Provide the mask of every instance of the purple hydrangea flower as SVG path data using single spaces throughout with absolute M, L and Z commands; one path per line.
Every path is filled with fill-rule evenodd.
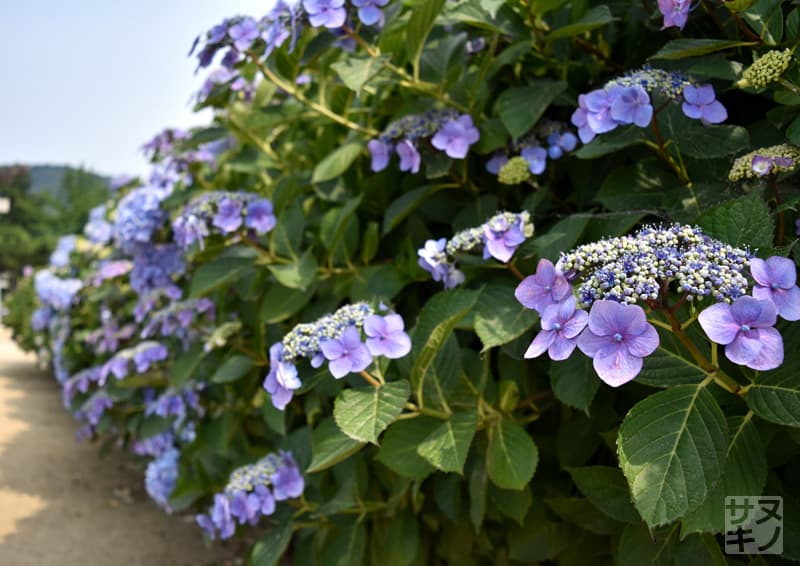
M 358 16 L 362 23 L 366 25 L 373 25 L 377 24 L 382 25 L 384 19 L 382 10 L 379 8 L 386 6 L 390 0 L 352 0 L 353 5 L 358 8 Z
M 683 90 L 684 101 L 682 105 L 682 111 L 688 117 L 694 119 L 699 119 L 705 124 L 714 124 L 724 122 L 727 118 L 727 112 L 725 108 L 717 99 L 712 85 L 702 85 L 698 86 L 686 85 Z
M 263 31 L 262 38 L 266 42 L 266 47 L 264 57 L 268 57 L 273 51 L 281 46 L 290 35 L 283 22 L 276 20 Z
M 570 152 L 574 150 L 577 145 L 578 138 L 571 132 L 557 133 L 559 132 L 553 132 L 547 136 L 546 140 L 548 144 L 547 154 L 550 159 L 558 159 L 563 156 L 563 152 Z
M 413 143 L 409 140 L 405 139 L 396 145 L 396 150 L 400 159 L 400 171 L 410 171 L 415 174 L 419 172 L 421 161 L 421 157 Z
M 228 35 L 233 41 L 233 43 L 237 50 L 241 52 L 250 48 L 252 44 L 260 35 L 257 22 L 253 18 L 247 17 L 232 26 L 227 30 Z
M 235 533 L 235 524 L 230 509 L 230 502 L 227 496 L 223 494 L 215 494 L 214 503 L 210 517 L 212 523 L 220 532 L 220 538 L 225 539 L 229 538 Z
M 500 169 L 507 164 L 509 160 L 506 155 L 501 154 L 493 156 L 486 164 L 486 168 L 487 172 L 495 175 L 499 174 Z
M 775 305 L 777 314 L 786 320 L 793 321 L 800 320 L 800 289 L 796 284 L 796 270 L 795 263 L 790 259 L 784 257 L 772 256 L 765 261 L 759 258 L 751 258 L 750 263 L 751 273 L 756 283 L 752 293 L 755 298 L 761 300 L 769 300 Z
M 541 320 L 542 329 L 536 336 L 524 355 L 525 359 L 541 356 L 546 350 L 552 360 L 565 360 L 570 356 L 576 347 L 578 336 L 587 325 L 589 315 L 583 310 L 576 310 L 576 301 L 574 297 L 570 296 L 562 302 L 552 304 L 545 308 Z
M 437 149 L 445 152 L 450 158 L 457 159 L 462 159 L 466 157 L 470 145 L 475 143 L 479 140 L 480 136 L 478 129 L 474 126 L 473 121 L 470 115 L 465 114 L 456 119 L 448 120 L 436 133 L 431 140 L 432 145 Z
M 276 226 L 276 218 L 273 212 L 273 204 L 267 199 L 258 199 L 247 206 L 245 225 L 249 228 L 254 229 L 257 233 L 262 234 L 269 232 Z
M 320 342 L 320 348 L 324 356 L 329 362 L 329 370 L 336 379 L 342 378 L 349 373 L 356 373 L 366 369 L 372 362 L 372 357 L 365 344 L 361 342 L 361 337 L 357 328 L 351 326 L 346 328 L 339 339 L 328 339 Z
M 180 454 L 175 448 L 166 451 L 148 464 L 145 475 L 145 483 L 146 491 L 157 504 L 169 512 L 172 512 L 169 503 L 169 499 L 177 483 L 178 475 L 178 462 Z
M 663 16 L 663 24 L 662 29 L 670 27 L 677 27 L 682 30 L 686 24 L 689 12 L 692 4 L 692 0 L 658 0 L 658 8 Z
M 271 400 L 274 407 L 280 410 L 284 410 L 293 397 L 293 391 L 300 388 L 302 384 L 298 376 L 297 370 L 294 364 L 284 361 L 283 356 L 284 349 L 282 343 L 278 342 L 270 346 L 270 370 L 263 383 L 263 387 L 271 396 Z
M 499 261 L 506 263 L 510 260 L 519 245 L 523 243 L 526 239 L 523 229 L 521 219 L 511 224 L 503 217 L 494 220 L 483 225 L 483 231 L 485 239 L 484 255 L 484 259 L 488 259 L 489 256 L 493 257 Z
M 588 320 L 588 326 L 578 338 L 578 346 L 582 352 L 593 359 L 593 366 L 599 377 L 610 386 L 617 387 L 633 379 L 642 369 L 644 357 L 654 352 L 659 344 L 659 337 L 654 326 L 647 322 L 644 310 L 637 305 L 623 304 L 608 300 L 601 300 L 593 303 Z
M 153 363 L 167 359 L 168 355 L 168 350 L 163 344 L 152 342 L 139 347 L 134 354 L 133 359 L 137 373 L 142 373 L 147 371 Z
M 310 24 L 314 27 L 318 27 L 323 26 L 329 29 L 341 28 L 344 24 L 346 20 L 347 13 L 344 5 L 346 0 L 303 0 L 303 6 L 308 14 Z
M 603 89 L 598 89 L 579 96 L 579 108 L 574 111 L 571 117 L 571 123 L 577 127 L 580 139 L 584 144 L 588 143 L 598 134 L 610 132 L 619 125 L 611 116 L 611 106 L 614 101 L 609 92 Z
M 547 151 L 543 148 L 539 146 L 527 146 L 521 151 L 521 155 L 528 163 L 530 172 L 535 175 L 543 173 L 546 167 Z
M 219 229 L 224 233 L 230 233 L 235 231 L 242 225 L 242 203 L 236 200 L 228 198 L 224 198 L 219 202 L 217 214 L 213 217 L 213 225 Z
M 758 370 L 773 370 L 782 364 L 784 355 L 782 338 L 779 332 L 773 327 L 777 319 L 777 312 L 773 301 L 744 296 L 735 300 L 732 304 L 724 303 L 715 303 L 701 312 L 698 319 L 701 326 L 711 340 L 718 344 L 725 345 L 725 355 L 731 362 Z
M 386 168 L 388 165 L 392 150 L 392 146 L 378 139 L 374 139 L 369 141 L 367 145 L 371 155 L 371 170 L 374 172 L 379 172 Z
M 541 316 L 548 305 L 564 301 L 571 293 L 571 286 L 565 277 L 557 271 L 551 261 L 543 258 L 538 263 L 536 273 L 525 278 L 517 287 L 515 291 L 515 297 L 523 306 L 536 310 Z
M 435 281 L 440 281 L 446 277 L 448 270 L 448 264 L 445 252 L 447 241 L 444 237 L 437 240 L 427 240 L 423 248 L 418 249 L 419 263 L 420 267 L 429 272 Z
M 274 497 L 277 501 L 281 501 L 300 496 L 303 492 L 304 488 L 304 479 L 292 455 L 289 452 L 283 451 L 280 454 L 280 464 L 270 479 L 273 487 Z
M 411 340 L 404 330 L 404 322 L 401 316 L 397 314 L 389 314 L 384 317 L 376 315 L 367 316 L 364 323 L 364 331 L 367 336 L 366 343 L 366 348 L 372 356 L 384 356 L 391 359 L 402 358 L 410 352 L 411 346 Z
M 617 122 L 623 124 L 634 124 L 640 127 L 647 127 L 650 123 L 654 111 L 647 91 L 642 87 L 638 85 L 631 87 L 624 87 L 615 85 L 609 89 L 612 93 L 613 102 L 611 104 L 611 117 Z

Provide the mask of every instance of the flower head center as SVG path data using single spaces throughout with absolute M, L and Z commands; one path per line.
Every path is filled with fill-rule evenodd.
M 553 324 L 553 326 L 554 330 L 558 331 L 561 330 L 562 327 L 560 323 L 558 322 L 557 322 Z
M 613 340 L 618 343 L 623 341 L 623 335 L 620 333 L 618 332 L 613 335 Z
M 749 332 L 751 330 L 750 326 L 746 324 L 742 324 L 740 328 L 741 331 L 747 333 L 745 332 Z
M 770 287 L 774 290 L 779 288 L 779 284 L 775 282 L 774 282 L 772 283 L 771 283 Z

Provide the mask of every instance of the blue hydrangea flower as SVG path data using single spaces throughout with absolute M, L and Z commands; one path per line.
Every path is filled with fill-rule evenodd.
M 753 289 L 752 293 L 754 297 L 760 300 L 769 300 L 775 305 L 778 315 L 786 320 L 793 321 L 800 320 L 800 289 L 796 284 L 796 267 L 794 261 L 788 258 L 777 256 L 771 256 L 766 261 L 759 258 L 751 258 L 750 263 L 751 273 L 756 284 Z
M 114 230 L 114 236 L 119 246 L 124 250 L 129 252 L 134 251 L 137 245 L 151 242 L 154 233 L 162 227 L 167 218 L 167 214 L 161 208 L 162 201 L 170 194 L 163 189 L 152 187 L 142 187 L 132 191 L 119 202 Z
M 404 330 L 404 321 L 400 315 L 393 313 L 385 316 L 371 315 L 366 318 L 364 324 L 364 331 L 367 337 L 366 346 L 370 354 L 374 356 L 384 356 L 391 359 L 402 358 L 411 351 L 411 339 Z
M 539 146 L 528 146 L 521 151 L 521 155 L 528 163 L 530 172 L 535 175 L 543 173 L 546 167 L 547 151 L 543 148 Z
M 409 140 L 405 139 L 396 145 L 396 149 L 397 153 L 400 158 L 400 171 L 409 171 L 415 174 L 419 172 L 421 161 L 421 157 L 413 143 Z
M 273 405 L 280 410 L 284 410 L 293 397 L 293 391 L 299 389 L 302 384 L 298 376 L 297 370 L 294 364 L 284 360 L 284 348 L 283 343 L 279 342 L 272 345 L 269 350 L 270 358 L 270 370 L 264 381 L 263 386 L 266 391 L 270 394 Z
M 432 145 L 437 149 L 444 151 L 450 157 L 454 159 L 465 159 L 470 146 L 478 141 L 480 137 L 478 129 L 474 126 L 473 121 L 470 115 L 464 114 L 458 118 L 447 121 L 436 133 L 431 140 Z
M 172 511 L 169 505 L 169 499 L 177 483 L 178 475 L 178 464 L 180 453 L 175 448 L 166 451 L 148 464 L 145 474 L 145 487 L 148 494 L 157 504 L 168 512 Z
M 723 122 L 727 119 L 727 112 L 725 108 L 717 99 L 712 85 L 702 85 L 698 86 L 688 85 L 683 90 L 683 95 L 685 100 L 682 106 L 682 111 L 688 118 L 699 119 L 705 124 L 715 124 Z
M 55 249 L 52 253 L 49 260 L 51 266 L 56 267 L 65 267 L 69 265 L 70 261 L 70 255 L 75 248 L 76 244 L 76 236 L 72 235 L 69 235 L 59 238 Z
M 388 144 L 378 139 L 374 139 L 369 141 L 367 145 L 371 155 L 371 170 L 374 172 L 379 172 L 385 169 L 388 165 L 392 150 L 392 147 Z
M 366 25 L 382 25 L 384 18 L 383 12 L 380 8 L 384 7 L 388 4 L 389 0 L 352 0 L 353 5 L 358 8 L 358 16 L 362 23 Z
M 535 358 L 547 352 L 552 360 L 565 360 L 571 355 L 577 344 L 578 337 L 588 323 L 588 315 L 585 310 L 576 309 L 575 297 L 569 296 L 561 302 L 548 305 L 544 310 L 541 320 L 541 330 L 536 336 L 523 356 L 527 358 Z
M 334 29 L 341 28 L 344 24 L 346 20 L 347 12 L 344 6 L 346 0 L 303 0 L 303 6 L 307 13 L 310 24 L 314 27 L 319 27 L 323 26 L 329 29 Z
M 248 204 L 246 212 L 245 225 L 260 234 L 266 233 L 272 230 L 276 224 L 276 218 L 273 212 L 273 204 L 267 199 L 259 199 Z
M 354 327 L 349 327 L 337 338 L 328 339 L 320 342 L 320 350 L 329 362 L 329 369 L 334 378 L 339 379 L 350 373 L 357 373 L 366 369 L 372 362 L 372 356 L 362 340 L 359 331 Z
M 647 91 L 639 85 L 628 87 L 614 85 L 609 90 L 609 96 L 612 100 L 611 105 L 611 117 L 617 122 L 621 124 L 634 124 L 640 127 L 646 127 L 650 124 L 654 111 Z
M 253 18 L 245 17 L 230 27 L 227 31 L 228 36 L 233 40 L 234 47 L 241 52 L 245 51 L 250 48 L 255 40 L 259 37 L 260 33 L 257 23 Z
M 685 26 L 688 18 L 688 14 L 692 5 L 692 0 L 657 0 L 658 8 L 663 16 L 663 23 L 662 30 L 671 27 L 678 27 L 681 31 Z

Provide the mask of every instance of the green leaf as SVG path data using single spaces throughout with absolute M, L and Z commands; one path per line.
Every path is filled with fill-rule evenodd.
M 741 153 L 749 147 L 749 134 L 745 128 L 738 126 L 705 126 L 695 120 L 683 121 L 673 128 L 674 140 L 682 154 L 699 159 L 709 159 L 727 157 L 731 155 Z
M 550 364 L 550 379 L 551 387 L 556 398 L 567 405 L 579 409 L 588 415 L 591 404 L 600 386 L 601 382 L 594 371 L 592 364 L 592 359 L 585 356 L 574 355 L 563 361 L 557 361 Z
M 490 483 L 488 487 L 488 497 L 490 505 L 494 506 L 497 511 L 511 518 L 521 526 L 524 522 L 525 518 L 532 503 L 532 496 L 529 486 L 522 490 L 503 490 Z
M 649 59 L 661 59 L 672 60 L 705 55 L 719 51 L 730 49 L 735 47 L 756 45 L 756 42 L 750 42 L 730 40 L 708 39 L 676 39 L 668 42 L 654 55 Z
M 538 319 L 536 312 L 521 307 L 514 294 L 516 283 L 506 280 L 489 283 L 482 291 L 477 305 L 474 323 L 475 331 L 483 345 L 483 351 L 510 342 L 530 329 Z
M 244 355 L 236 354 L 226 360 L 216 371 L 209 380 L 214 383 L 226 383 L 238 380 L 245 376 L 255 365 L 254 361 L 249 357 Z
M 487 452 L 487 467 L 489 475 L 494 484 L 503 489 L 521 490 L 529 483 L 533 476 L 538 463 L 538 449 L 529 434 L 520 425 L 503 418 L 498 420 L 492 431 Z
M 241 247 L 228 248 L 224 254 L 213 260 L 200 266 L 194 273 L 191 279 L 191 286 L 190 297 L 197 297 L 205 295 L 217 288 L 241 278 L 245 271 L 252 268 L 258 253 L 249 248 Z
M 641 519 L 631 500 L 630 490 L 623 474 L 618 468 L 599 466 L 590 466 L 586 467 L 575 467 L 566 469 L 581 492 L 598 509 L 613 519 L 628 523 L 638 523 Z
M 725 528 L 724 506 L 726 497 L 744 494 L 756 496 L 761 494 L 767 477 L 767 463 L 764 446 L 751 414 L 744 416 L 728 417 L 728 425 L 731 432 L 731 438 L 728 446 L 723 475 L 718 485 L 699 508 L 689 514 L 682 522 L 682 536 L 694 531 L 717 533 L 723 532 Z
M 267 267 L 273 274 L 279 283 L 286 287 L 299 290 L 304 291 L 311 285 L 316 276 L 318 264 L 311 250 L 307 249 L 300 258 L 287 264 L 271 264 Z
M 592 141 L 584 145 L 574 152 L 575 156 L 581 159 L 591 159 L 604 156 L 623 148 L 638 144 L 643 143 L 645 139 L 640 128 L 633 126 L 623 126 L 612 131 L 595 137 Z
M 531 86 L 512 88 L 503 91 L 498 98 L 496 105 L 497 112 L 506 128 L 511 135 L 513 139 L 517 139 L 534 127 L 553 100 L 566 89 L 566 83 L 558 81 L 540 80 L 534 82 Z
M 782 40 L 784 19 L 782 7 L 783 0 L 758 0 L 746 10 L 741 12 L 741 16 L 756 32 L 766 45 L 776 45 Z
M 768 208 L 761 198 L 755 192 L 750 195 L 722 204 L 707 211 L 697 219 L 697 224 L 710 236 L 721 240 L 734 246 L 759 248 L 771 246 L 773 239 L 773 222 Z
M 421 480 L 433 472 L 434 468 L 417 453 L 417 446 L 442 422 L 432 417 L 421 416 L 416 418 L 398 421 L 391 425 L 382 438 L 381 446 L 376 459 L 398 474 L 411 479 Z
M 333 418 L 329 417 L 320 422 L 312 433 L 311 441 L 312 445 L 312 460 L 306 472 L 308 473 L 317 472 L 328 468 L 347 458 L 361 449 L 366 443 L 354 440 L 343 434 L 336 424 Z
M 487 474 L 487 470 L 482 460 L 476 458 L 473 462 L 472 470 L 469 475 L 469 479 L 468 488 L 470 503 L 469 511 L 470 519 L 476 533 L 480 532 L 486 512 L 487 494 L 487 487 L 488 483 Z
M 205 354 L 202 342 L 198 342 L 191 345 L 189 350 L 179 355 L 170 368 L 170 384 L 175 387 L 181 387 L 194 376 Z
M 463 475 L 463 468 L 473 438 L 477 428 L 477 412 L 470 411 L 454 413 L 451 418 L 440 425 L 417 447 L 417 453 L 438 469 L 445 472 L 456 472 Z
M 573 533 L 566 523 L 545 520 L 543 516 L 534 516 L 533 511 L 527 518 L 523 527 L 515 528 L 508 537 L 509 555 L 513 560 L 525 562 L 535 562 L 553 560 L 570 543 Z
M 419 60 L 427 38 L 433 27 L 435 21 L 445 4 L 445 0 L 423 0 L 416 3 L 409 19 L 406 37 L 406 46 L 410 61 L 411 61 L 415 71 L 415 77 L 419 72 Z
M 612 520 L 598 510 L 589 500 L 575 497 L 555 497 L 545 499 L 545 503 L 560 517 L 564 520 L 579 527 L 584 530 L 600 535 L 612 535 L 621 532 L 623 528 L 623 523 Z
M 277 409 L 273 405 L 266 392 L 262 390 L 264 398 L 263 403 L 261 407 L 263 419 L 270 429 L 282 436 L 286 436 L 286 415 L 285 411 Z
M 404 193 L 391 203 L 384 214 L 382 232 L 384 236 L 390 232 L 395 228 L 406 218 L 410 215 L 426 200 L 438 190 L 436 185 L 427 185 Z
M 350 89 L 358 93 L 366 83 L 380 72 L 388 61 L 389 57 L 385 55 L 380 55 L 376 57 L 365 56 L 361 57 L 351 56 L 341 61 L 335 62 L 331 66 L 345 85 Z
M 369 564 L 379 564 L 383 566 L 410 566 L 420 563 L 419 556 L 420 535 L 417 517 L 411 508 L 406 509 L 398 512 L 390 519 L 384 523 L 374 523 L 370 535 L 370 549 L 371 553 Z
M 748 391 L 746 399 L 748 406 L 760 417 L 771 422 L 787 426 L 800 427 L 800 374 L 794 369 L 787 366 L 772 372 L 762 374 Z
M 573 214 L 560 220 L 545 233 L 531 239 L 524 243 L 518 254 L 523 257 L 532 254 L 555 261 L 558 257 L 560 251 L 574 247 L 584 230 L 592 218 L 592 214 Z
M 362 563 L 367 541 L 366 526 L 361 522 L 353 522 L 345 528 L 335 527 L 327 538 L 326 542 L 320 557 L 320 563 L 329 566 L 349 566 Z
M 401 413 L 410 393 L 409 384 L 405 379 L 384 384 L 377 388 L 371 386 L 342 390 L 336 398 L 334 408 L 334 419 L 341 430 L 349 437 L 359 441 L 377 444 L 378 437 Z
M 635 506 L 645 521 L 651 528 L 679 519 L 698 507 L 712 491 L 722 474 L 728 438 L 727 424 L 719 406 L 710 393 L 703 387 L 692 385 L 679 385 L 652 395 L 636 404 L 625 417 L 619 430 L 617 442 L 620 466 L 629 483 Z
M 289 318 L 305 306 L 312 298 L 316 287 L 315 283 L 305 290 L 293 289 L 278 284 L 274 284 L 269 286 L 261 301 L 261 305 L 259 315 L 259 322 L 264 325 L 279 323 Z
M 274 523 L 270 531 L 258 541 L 253 547 L 249 562 L 250 566 L 273 566 L 278 564 L 281 558 L 288 548 L 291 541 L 294 528 L 294 524 L 291 520 L 287 520 Z
M 674 565 L 690 564 L 693 566 L 728 566 L 728 562 L 722 552 L 715 538 L 710 535 L 705 535 L 693 534 L 683 539 L 674 550 Z
M 706 376 L 705 371 L 694 363 L 686 359 L 672 343 L 675 337 L 667 331 L 659 331 L 660 345 L 654 353 L 644 359 L 643 369 L 637 377 L 637 382 L 655 387 L 667 387 L 682 384 L 695 384 L 701 382 Z
M 616 20 L 615 19 L 606 5 L 600 5 L 594 7 L 575 23 L 562 26 L 554 30 L 547 38 L 550 41 L 561 38 L 574 36 L 603 26 Z
M 313 183 L 321 183 L 338 177 L 344 173 L 361 153 L 364 147 L 363 143 L 359 141 L 351 141 L 337 148 L 318 163 L 314 169 L 311 181 Z
M 617 556 L 617 566 L 674 566 L 673 559 L 676 545 L 678 541 L 678 529 L 674 527 L 652 533 L 643 524 L 627 525 L 620 538 Z

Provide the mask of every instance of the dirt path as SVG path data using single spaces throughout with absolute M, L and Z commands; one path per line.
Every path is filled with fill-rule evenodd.
M 20 352 L 10 340 L 8 331 L 0 327 L 0 566 L 109 566 L 213 565 L 229 563 L 230 550 L 216 546 L 206 549 L 199 530 L 188 517 L 168 515 L 150 501 L 143 488 L 143 471 L 130 456 L 116 451 L 100 459 L 97 445 L 75 443 L 74 436 L 77 425 L 61 406 L 59 389 L 51 376 L 36 369 L 33 359 Z

